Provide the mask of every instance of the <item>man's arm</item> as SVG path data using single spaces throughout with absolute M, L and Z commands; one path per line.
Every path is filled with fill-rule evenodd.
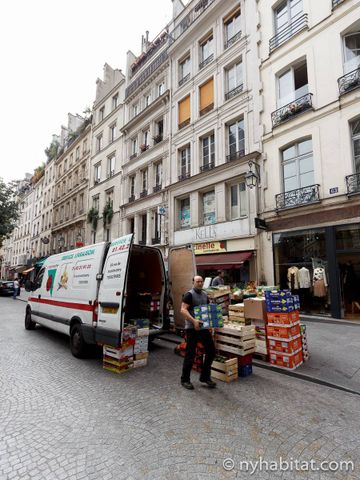
M 200 322 L 194 318 L 192 316 L 189 311 L 189 309 L 190 305 L 184 302 L 182 302 L 180 311 L 183 316 L 184 316 L 186 320 L 190 321 L 194 326 L 195 330 L 200 330 Z

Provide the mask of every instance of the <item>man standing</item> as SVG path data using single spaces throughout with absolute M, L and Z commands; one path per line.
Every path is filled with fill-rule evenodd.
M 183 365 L 181 380 L 181 385 L 185 388 L 191 390 L 195 388 L 190 380 L 190 375 L 194 358 L 195 356 L 197 343 L 201 342 L 205 350 L 205 358 L 200 378 L 200 382 L 205 383 L 208 387 L 213 388 L 217 385 L 210 379 L 211 365 L 215 357 L 215 347 L 210 330 L 201 328 L 203 324 L 194 318 L 194 307 L 201 305 L 208 304 L 209 300 L 206 292 L 202 290 L 203 284 L 203 279 L 200 275 L 193 278 L 193 288 L 184 295 L 181 307 L 181 312 L 185 319 L 185 323 L 187 347 Z
M 13 299 L 15 300 L 18 294 L 19 286 L 18 280 L 16 278 L 13 283 L 14 292 L 13 293 Z
M 213 280 L 211 286 L 220 286 L 224 285 L 224 278 L 225 272 L 222 270 L 218 270 L 218 274 Z

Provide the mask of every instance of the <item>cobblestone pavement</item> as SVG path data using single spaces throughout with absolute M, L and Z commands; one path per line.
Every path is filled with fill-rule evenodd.
M 67 337 L 41 328 L 28 332 L 23 329 L 24 302 L 0 297 L 0 480 L 35 479 L 157 480 L 228 479 L 243 478 L 266 479 L 280 478 L 319 479 L 360 478 L 359 460 L 360 456 L 360 400 L 357 396 L 257 368 L 251 377 L 229 384 L 218 383 L 218 389 L 211 390 L 201 386 L 193 374 L 196 391 L 187 391 L 178 384 L 182 360 L 173 354 L 173 345 L 158 340 L 150 356 L 149 366 L 120 376 L 102 370 L 101 357 L 79 361 L 70 354 Z M 307 461 L 329 461 L 352 460 L 355 464 L 355 472 L 257 472 L 252 475 L 240 470 L 240 460 L 257 461 L 261 457 L 270 462 L 280 458 Z M 228 457 L 234 461 L 234 469 L 226 472 L 222 463 Z

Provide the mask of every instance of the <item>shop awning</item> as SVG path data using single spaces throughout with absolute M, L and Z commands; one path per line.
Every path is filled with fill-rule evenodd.
M 35 269 L 33 268 L 35 267 L 30 267 L 32 268 L 28 268 L 28 269 L 23 271 L 23 272 L 21 273 L 26 274 L 30 272 Z
M 23 273 L 25 269 L 26 271 L 27 267 L 26 265 L 22 265 L 20 266 L 15 267 L 15 272 L 19 273 Z
M 35 263 L 35 267 L 39 268 L 42 267 L 42 266 L 44 263 L 47 257 L 45 257 L 39 260 Z
M 253 255 L 253 252 L 228 252 L 230 253 L 209 254 L 196 256 L 196 263 L 199 268 L 206 269 L 227 269 L 232 268 L 241 265 Z

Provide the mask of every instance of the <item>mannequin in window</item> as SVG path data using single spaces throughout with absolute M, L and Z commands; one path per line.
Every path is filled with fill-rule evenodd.
M 299 269 L 298 276 L 299 287 L 300 305 L 306 310 L 308 309 L 310 302 L 310 297 L 311 279 L 309 270 L 305 267 L 303 267 Z
M 313 274 L 313 285 L 314 291 L 313 293 L 314 297 L 318 297 L 322 298 L 326 297 L 327 293 L 327 288 L 328 284 L 327 281 L 326 272 L 324 268 L 322 267 L 318 267 L 314 269 Z
M 293 293 L 294 291 L 299 289 L 298 273 L 299 271 L 298 267 L 294 266 L 292 266 L 288 268 L 287 277 L 289 290 L 290 288 Z

